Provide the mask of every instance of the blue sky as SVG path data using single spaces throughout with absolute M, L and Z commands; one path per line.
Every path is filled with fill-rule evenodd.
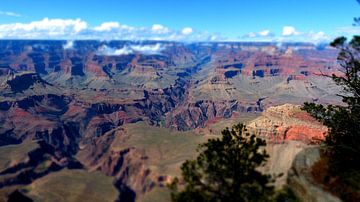
M 100 0 L 63 0 L 59 1 L 41 0 L 0 0 L 0 38 L 71 38 L 140 39 L 208 40 L 248 40 L 261 41 L 284 40 L 314 41 L 329 40 L 339 35 L 348 35 L 360 33 L 359 29 L 351 26 L 353 17 L 360 16 L 360 5 L 354 0 L 216 0 Z M 99 28 L 104 23 L 103 29 Z

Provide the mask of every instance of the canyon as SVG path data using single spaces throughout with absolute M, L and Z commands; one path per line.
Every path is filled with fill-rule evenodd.
M 231 123 L 246 122 L 250 131 L 268 140 L 271 157 L 266 172 L 288 172 L 292 161 L 300 150 L 323 140 L 327 129 L 302 111 L 300 105 L 305 102 L 314 102 L 326 104 L 341 104 L 341 99 L 335 94 L 341 90 L 331 80 L 323 75 L 341 74 L 337 60 L 337 50 L 327 46 L 318 46 L 306 43 L 260 43 L 242 42 L 184 43 L 160 41 L 73 41 L 73 47 L 65 47 L 67 41 L 25 40 L 1 40 L 0 45 L 0 178 L 1 197 L 28 197 L 34 199 L 41 196 L 40 188 L 59 178 L 69 179 L 71 175 L 78 175 L 89 184 L 79 186 L 89 187 L 96 193 L 97 187 L 93 187 L 91 179 L 101 179 L 101 186 L 110 187 L 112 200 L 131 201 L 158 201 L 160 195 L 163 202 L 169 197 L 165 187 L 178 174 L 181 163 L 196 155 L 196 145 L 219 135 L 213 130 L 220 130 Z M 138 51 L 128 54 L 119 54 L 121 49 L 130 46 L 147 47 L 151 52 Z M 276 162 L 287 162 L 286 165 L 276 166 Z M 79 198 L 84 194 L 84 190 L 78 190 Z M 290 151 L 289 157 L 280 155 Z

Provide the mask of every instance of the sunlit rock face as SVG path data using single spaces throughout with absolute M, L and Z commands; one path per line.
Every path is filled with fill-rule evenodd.
M 305 143 L 309 143 L 316 142 L 324 140 L 327 133 L 327 128 L 317 121 L 307 113 L 301 110 L 301 106 L 288 104 L 279 106 L 271 107 L 265 110 L 260 117 L 252 121 L 249 125 L 250 130 L 253 130 L 257 135 L 263 136 L 272 140 L 280 142 L 288 140 L 295 140 L 300 141 Z

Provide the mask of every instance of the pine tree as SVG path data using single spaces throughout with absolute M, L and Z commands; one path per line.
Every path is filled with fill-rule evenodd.
M 334 82 L 343 88 L 343 92 L 338 96 L 341 96 L 344 103 L 344 106 L 336 106 L 332 105 L 324 106 L 320 104 L 309 103 L 305 103 L 303 109 L 324 124 L 329 130 L 325 141 L 326 151 L 331 158 L 331 162 L 330 168 L 332 172 L 337 173 L 346 172 L 352 170 L 356 170 L 360 169 L 360 76 L 360 36 L 356 36 L 347 44 L 347 39 L 344 37 L 337 38 L 331 45 L 339 49 L 340 51 L 338 58 L 339 63 L 343 71 L 343 75 L 339 76 L 335 75 L 331 76 Z
M 228 202 L 235 201 L 270 201 L 274 194 L 274 188 L 269 184 L 271 181 L 271 177 L 256 170 L 259 166 L 263 166 L 269 156 L 263 148 L 266 144 L 266 141 L 249 134 L 243 124 L 234 125 L 231 130 L 227 128 L 222 131 L 222 138 L 211 139 L 206 143 L 199 146 L 200 153 L 195 160 L 189 160 L 184 163 L 181 168 L 182 174 L 182 181 L 176 178 L 170 187 L 172 191 L 172 201 L 184 201 L 188 202 L 195 201 L 224 201 Z

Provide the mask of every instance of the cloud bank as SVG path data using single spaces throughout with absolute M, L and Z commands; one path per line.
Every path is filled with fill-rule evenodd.
M 266 29 L 258 32 L 251 32 L 243 36 L 242 38 L 247 39 L 260 40 L 258 39 L 268 40 L 275 36 L 275 34 L 270 31 L 271 30 Z
M 360 35 L 360 27 L 358 26 L 349 26 L 345 27 L 341 27 L 337 28 L 336 33 L 337 31 L 338 35 L 346 35 L 344 36 L 351 35 Z
M 54 39 L 77 40 L 85 39 L 106 40 L 162 40 L 185 41 L 200 41 L 217 40 L 221 38 L 219 35 L 199 31 L 195 31 L 190 27 L 185 27 L 180 30 L 173 30 L 161 24 L 154 24 L 149 27 L 133 27 L 128 25 L 124 25 L 114 21 L 108 22 L 104 22 L 97 26 L 91 26 L 85 21 L 81 19 L 54 19 L 44 18 L 44 19 L 27 23 L 20 23 L 0 24 L 0 39 Z
M 18 23 L 0 24 L 0 39 L 60 39 L 69 41 L 86 39 L 97 40 L 134 40 L 139 41 L 143 40 L 174 41 L 192 42 L 201 41 L 257 41 L 280 42 L 309 42 L 316 43 L 329 42 L 334 38 L 321 31 L 299 31 L 293 26 L 285 26 L 280 30 L 274 30 L 266 29 L 259 31 L 246 34 L 237 38 L 229 38 L 217 33 L 211 33 L 194 29 L 191 27 L 184 27 L 179 30 L 175 30 L 160 24 L 154 24 L 148 27 L 135 27 L 127 25 L 114 21 L 104 22 L 95 26 L 91 26 L 85 21 L 81 19 L 54 19 L 44 18 L 44 19 L 27 23 Z M 340 28 L 337 32 L 360 33 L 359 28 Z M 19 14 L 8 12 L 4 12 L 0 11 L 0 15 L 5 15 L 18 16 Z M 133 47 L 128 50 L 119 51 L 126 53 L 130 51 L 136 51 L 136 47 Z M 73 45 L 69 43 L 64 46 L 65 49 L 70 49 Z
M 65 20 L 61 19 L 51 19 L 45 18 L 40 21 L 35 21 L 28 23 L 23 23 L 1 24 L 0 27 L 0 38 L 4 38 L 6 39 L 10 38 L 21 39 L 38 39 L 45 38 L 43 39 L 58 38 L 64 38 L 65 35 L 70 38 L 78 35 L 81 31 L 85 30 L 89 27 L 86 22 L 79 19 L 69 19 Z
M 291 26 L 284 26 L 283 28 L 282 35 L 287 37 L 292 36 L 297 36 L 302 34 L 296 30 L 295 27 Z
M 317 31 L 311 31 L 305 32 L 299 31 L 293 26 L 284 26 L 281 31 L 279 35 L 277 35 L 273 32 L 269 30 L 264 30 L 257 32 L 251 32 L 241 37 L 242 40 L 249 41 L 265 41 L 282 43 L 283 42 L 308 42 L 316 44 L 325 43 L 327 43 L 336 37 L 328 36 L 325 32 L 321 31 L 315 32 Z
M 113 48 L 106 45 L 101 46 L 98 50 L 96 54 L 99 55 L 113 56 L 126 55 L 137 53 L 143 54 L 146 55 L 161 54 L 161 50 L 162 51 L 166 48 L 164 44 L 156 43 L 158 44 L 150 45 L 126 45 L 123 47 L 119 49 Z

